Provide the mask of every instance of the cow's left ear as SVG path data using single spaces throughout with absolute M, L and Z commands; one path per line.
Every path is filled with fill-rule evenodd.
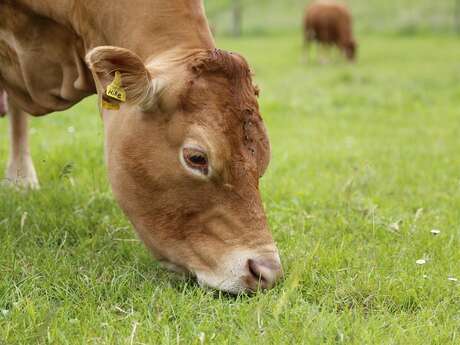
M 107 91 L 117 78 L 117 73 L 120 78 L 121 88 L 125 94 L 127 103 L 138 105 L 142 110 L 151 110 L 157 102 L 162 89 L 162 84 L 159 80 L 153 79 L 151 75 L 140 58 L 135 54 L 129 50 L 122 48 L 110 46 L 101 46 L 91 50 L 86 56 L 86 61 L 94 77 L 98 93 L 105 95 Z

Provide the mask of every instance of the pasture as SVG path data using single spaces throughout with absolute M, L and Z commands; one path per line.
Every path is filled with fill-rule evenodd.
M 41 182 L 41 190 L 28 193 L 0 187 L 0 344 L 413 344 L 458 344 L 460 340 L 459 314 L 460 292 L 460 173 L 459 109 L 460 89 L 459 39 L 452 35 L 420 35 L 405 36 L 377 33 L 359 34 L 360 46 L 358 63 L 352 66 L 342 62 L 306 65 L 300 62 L 301 36 L 293 31 L 265 36 L 247 36 L 241 39 L 218 38 L 218 46 L 244 53 L 254 69 L 261 91 L 261 109 L 269 130 L 273 151 L 271 166 L 262 181 L 262 192 L 271 227 L 279 248 L 286 276 L 275 289 L 252 296 L 234 297 L 201 289 L 191 280 L 182 281 L 156 264 L 113 200 L 106 178 L 103 156 L 103 128 L 94 97 L 63 113 L 31 120 L 32 153 Z M 7 120 L 0 119 L 0 166 L 5 168 L 7 156 Z M 442 231 L 438 236 L 431 235 L 432 228 Z M 420 259 L 427 261 L 422 266 L 415 263 Z

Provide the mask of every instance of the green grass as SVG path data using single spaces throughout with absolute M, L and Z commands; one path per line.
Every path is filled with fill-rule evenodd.
M 261 106 L 272 140 L 273 160 L 261 186 L 273 234 L 279 247 L 287 278 L 273 290 L 255 296 L 234 298 L 199 289 L 192 281 L 180 281 L 154 262 L 114 203 L 104 174 L 102 125 L 92 97 L 66 113 L 32 120 L 32 151 L 42 185 L 41 191 L 26 193 L 0 188 L 0 344 L 391 344 L 458 344 L 460 340 L 460 283 L 447 280 L 449 276 L 460 278 L 460 143 L 459 139 L 460 71 L 457 38 L 436 36 L 397 37 L 378 35 L 360 36 L 360 56 L 358 64 L 301 65 L 300 60 L 300 37 L 291 34 L 238 40 L 220 39 L 220 45 L 243 53 L 251 62 L 262 90 Z M 7 121 L 0 120 L 0 166 L 7 164 Z M 435 227 L 443 232 L 436 238 L 429 233 Z M 414 262 L 422 257 L 428 260 L 422 267 Z

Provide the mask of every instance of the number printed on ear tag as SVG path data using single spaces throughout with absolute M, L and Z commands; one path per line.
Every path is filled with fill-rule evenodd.
M 106 91 L 106 95 L 111 98 L 117 100 L 121 102 L 126 102 L 126 92 L 122 86 L 121 72 L 117 71 L 115 73 L 115 77 L 111 84 L 109 84 Z

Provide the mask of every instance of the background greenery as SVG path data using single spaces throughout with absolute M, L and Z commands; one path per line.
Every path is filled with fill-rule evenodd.
M 32 151 L 42 185 L 41 191 L 27 193 L 0 187 L 0 344 L 405 344 L 458 344 L 460 340 L 460 283 L 451 278 L 460 278 L 460 160 L 459 121 L 460 85 L 459 38 L 448 32 L 450 26 L 429 26 L 423 20 L 414 35 L 394 35 L 406 26 L 394 26 L 410 8 L 409 1 L 356 1 L 356 13 L 369 13 L 358 19 L 360 49 L 358 62 L 352 66 L 338 59 L 326 65 L 301 63 L 301 35 L 296 29 L 303 4 L 295 1 L 265 1 L 258 12 L 252 4 L 246 13 L 246 32 L 268 32 L 236 39 L 217 36 L 219 46 L 244 53 L 256 72 L 256 80 L 262 89 L 261 106 L 272 139 L 273 161 L 262 183 L 262 192 L 273 233 L 279 247 L 286 274 L 285 280 L 271 291 L 251 297 L 240 296 L 235 298 L 198 288 L 193 281 L 179 281 L 153 261 L 114 202 L 107 183 L 102 150 L 102 126 L 92 97 L 67 112 L 31 120 Z M 7 120 L 0 120 L 0 166 L 7 165 Z M 431 3 L 443 14 L 447 1 Z M 211 18 L 220 17 L 218 10 L 210 4 Z M 431 235 L 432 228 L 442 230 L 439 236 Z M 416 265 L 417 259 L 426 259 L 426 265 Z M 389 12 L 384 17 L 380 12 L 387 6 Z
M 455 22 L 460 22 L 459 0 L 347 0 L 343 2 L 348 4 L 353 11 L 358 31 L 371 32 L 386 32 L 411 34 L 417 32 L 435 31 L 440 32 L 452 31 L 455 27 Z M 291 31 L 298 30 L 305 6 L 310 1 L 302 0 L 284 0 L 280 1 L 270 0 L 240 0 L 244 9 L 243 26 L 246 34 L 278 33 L 282 31 Z M 217 30 L 221 33 L 230 33 L 231 24 L 232 4 L 234 0 L 205 0 L 209 17 Z

